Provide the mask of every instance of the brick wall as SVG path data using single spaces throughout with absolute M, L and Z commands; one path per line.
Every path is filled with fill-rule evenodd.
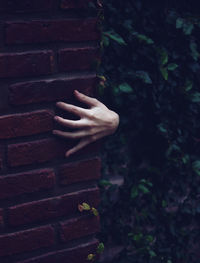
M 61 128 L 53 119 L 54 115 L 75 118 L 55 106 L 56 101 L 63 101 L 76 104 L 72 90 L 77 89 L 92 97 L 96 95 L 97 78 L 94 65 L 99 58 L 99 42 L 100 34 L 97 26 L 98 18 L 87 11 L 88 0 L 0 0 L 0 13 L 1 17 L 0 26 L 0 204 L 0 263 L 82 263 L 87 262 L 87 255 L 96 251 L 98 243 L 96 236 L 100 229 L 99 217 L 86 212 L 81 213 L 78 209 L 78 204 L 86 202 L 95 207 L 99 205 L 99 191 L 96 183 L 100 176 L 101 163 L 98 154 L 99 142 L 94 143 L 67 159 L 65 157 L 65 153 L 75 142 L 57 137 L 52 134 L 52 129 Z

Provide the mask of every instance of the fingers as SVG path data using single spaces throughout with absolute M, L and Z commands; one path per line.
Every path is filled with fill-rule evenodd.
M 73 113 L 81 117 L 87 115 L 88 110 L 77 106 L 71 105 L 73 104 L 69 104 L 62 102 L 57 102 L 56 105 L 57 106 L 62 109 L 69 112 Z
M 90 131 L 89 130 L 85 130 L 74 132 L 66 132 L 58 130 L 53 130 L 53 134 L 66 138 L 75 139 L 79 139 L 83 137 L 89 136 L 90 135 Z
M 95 98 L 90 97 L 85 95 L 84 94 L 79 92 L 80 91 L 75 90 L 74 93 L 77 99 L 82 102 L 88 105 L 89 106 L 93 107 L 98 105 L 102 102 L 100 102 Z
M 87 137 L 87 138 L 82 139 L 77 145 L 68 151 L 67 151 L 65 156 L 68 157 L 72 154 L 73 154 L 87 145 L 91 142 L 91 138 Z
M 65 119 L 59 116 L 55 116 L 54 119 L 55 120 L 60 124 L 66 127 L 73 128 L 81 128 L 88 127 L 89 125 L 88 121 L 85 120 L 87 119 L 75 120 L 71 120 Z

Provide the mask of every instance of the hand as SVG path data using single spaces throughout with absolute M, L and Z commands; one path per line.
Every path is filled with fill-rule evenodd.
M 86 109 L 76 106 L 62 102 L 57 102 L 56 106 L 66 111 L 70 112 L 79 116 L 81 118 L 78 120 L 72 120 L 61 118 L 63 117 L 55 116 L 54 118 L 58 123 L 66 127 L 77 129 L 72 132 L 66 132 L 57 130 L 53 130 L 53 134 L 66 138 L 73 139 L 80 139 L 79 143 L 75 147 L 71 149 L 66 152 L 66 157 L 76 152 L 87 145 L 103 137 L 114 133 L 119 125 L 119 115 L 113 111 L 108 109 L 105 105 L 95 98 L 89 97 L 75 90 L 74 93 L 77 99 L 82 102 L 88 105 L 91 108 Z

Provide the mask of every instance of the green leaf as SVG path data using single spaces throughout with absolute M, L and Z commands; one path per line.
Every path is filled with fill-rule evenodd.
M 162 66 L 163 64 L 163 66 L 168 63 L 168 54 L 165 48 L 159 48 L 158 50 L 160 58 L 160 62 Z
M 150 38 L 143 34 L 140 34 L 136 32 L 131 33 L 133 34 L 131 35 L 136 36 L 137 39 L 138 37 L 138 40 L 145 42 L 147 44 L 154 44 L 154 41 Z
M 191 35 L 192 32 L 194 28 L 194 25 L 190 22 L 186 22 L 188 23 L 184 23 L 183 27 L 183 31 L 185 35 Z
M 193 41 L 191 41 L 190 45 L 191 55 L 196 62 L 199 58 L 200 56 L 200 54 L 197 49 L 197 44 Z
M 119 90 L 125 93 L 132 93 L 133 91 L 132 87 L 127 83 L 123 83 L 119 85 Z
M 196 92 L 190 95 L 190 99 L 192 102 L 199 103 L 200 101 L 200 93 L 198 92 Z
M 150 192 L 148 188 L 142 184 L 141 183 L 138 187 L 138 189 L 140 189 L 144 194 L 148 194 Z
M 168 63 L 167 69 L 171 71 L 174 71 L 178 66 L 178 65 L 174 63 L 170 63 L 169 65 Z
M 102 186 L 110 186 L 113 184 L 111 183 L 107 180 L 103 180 L 103 179 L 99 181 L 99 185 Z
M 101 241 L 101 244 L 100 242 L 97 248 L 97 253 L 99 254 L 103 253 L 104 249 L 104 245 Z
M 196 174 L 200 176 L 200 162 L 198 159 L 196 162 L 195 160 L 192 164 L 192 166 L 193 170 L 197 173 Z
M 178 29 L 182 28 L 183 24 L 184 24 L 184 20 L 181 18 L 177 18 L 176 23 L 176 28 Z
M 84 210 L 90 210 L 90 205 L 84 202 L 82 204 Z
M 131 190 L 131 198 L 133 199 L 137 197 L 139 193 L 138 192 L 138 188 L 137 190 L 136 186 L 133 186 Z
M 109 32 L 104 32 L 103 35 L 106 36 L 115 41 L 119 44 L 122 45 L 126 45 L 125 41 L 123 39 L 120 35 L 113 31 L 107 31 Z
M 167 68 L 163 67 L 160 67 L 160 70 L 162 75 L 165 80 L 168 80 L 168 72 Z
M 152 81 L 148 73 L 144 71 L 136 71 L 135 76 L 142 80 L 144 83 L 148 84 L 152 84 Z

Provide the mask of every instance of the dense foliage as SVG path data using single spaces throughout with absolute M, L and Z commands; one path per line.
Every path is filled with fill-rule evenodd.
M 105 103 L 119 113 L 121 122 L 118 132 L 108 139 L 103 153 L 104 171 L 100 184 L 103 199 L 101 204 L 102 232 L 101 238 L 105 245 L 112 244 L 119 245 L 123 248 L 118 258 L 113 261 L 117 263 L 198 263 L 200 256 L 197 252 L 200 248 L 200 229 L 199 225 L 200 215 L 200 95 L 199 87 L 200 81 L 200 19 L 198 15 L 198 5 L 189 1 L 180 1 L 108 0 L 104 3 L 104 13 L 102 43 L 103 47 L 103 57 L 100 72 L 106 78 L 106 82 L 100 86 L 104 93 Z M 123 176 L 124 182 L 120 187 L 109 181 L 110 176 Z

